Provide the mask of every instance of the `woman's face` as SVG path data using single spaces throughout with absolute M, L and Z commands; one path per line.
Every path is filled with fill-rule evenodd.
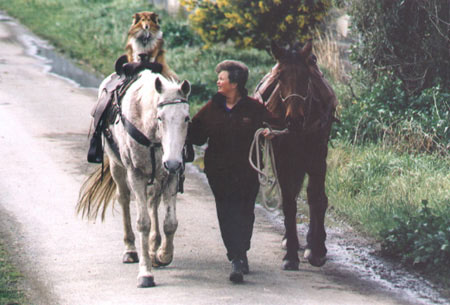
M 237 87 L 237 83 L 230 83 L 229 79 L 229 75 L 228 71 L 221 71 L 218 75 L 217 88 L 218 86 L 218 92 L 226 96 L 231 93 L 235 91 Z

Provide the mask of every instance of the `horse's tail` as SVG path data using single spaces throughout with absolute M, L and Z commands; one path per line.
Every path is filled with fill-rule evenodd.
M 103 165 L 98 167 L 85 181 L 81 187 L 78 202 L 76 206 L 76 213 L 81 214 L 83 218 L 86 217 L 90 220 L 95 220 L 101 212 L 101 220 L 104 220 L 107 208 L 114 198 L 116 191 L 116 185 L 111 175 L 109 159 L 105 156 Z

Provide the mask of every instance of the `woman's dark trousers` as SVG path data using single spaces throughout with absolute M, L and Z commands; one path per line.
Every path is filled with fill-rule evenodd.
M 254 211 L 255 201 L 259 188 L 259 184 L 256 175 L 247 175 L 243 176 L 235 174 L 235 175 L 214 176 L 208 175 L 208 180 L 213 193 L 215 197 L 218 220 L 223 241 L 227 251 L 227 256 L 230 261 L 234 259 L 244 259 L 246 252 L 250 249 L 250 245 L 255 217 Z

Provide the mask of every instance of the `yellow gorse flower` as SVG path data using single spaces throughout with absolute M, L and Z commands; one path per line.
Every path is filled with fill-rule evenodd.
M 244 45 L 246 46 L 250 46 L 250 45 L 252 42 L 252 38 L 248 37 L 245 37 L 243 40 Z
M 285 19 L 285 20 L 288 24 L 292 23 L 294 19 L 292 15 L 287 15 Z

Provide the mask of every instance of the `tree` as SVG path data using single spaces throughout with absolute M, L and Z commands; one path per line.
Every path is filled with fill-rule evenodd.
M 274 40 L 280 43 L 304 42 L 312 36 L 311 31 L 326 15 L 328 10 L 331 6 L 331 0 L 265 0 L 253 1 L 231 0 L 181 0 L 182 5 L 192 13 L 189 17 L 192 26 L 206 44 L 208 46 L 214 43 L 233 41 L 238 48 L 253 47 L 260 49 L 268 50 L 270 46 L 270 41 Z
M 404 0 L 400 1 L 386 0 L 354 0 L 352 6 L 352 18 L 353 26 L 360 36 L 359 42 L 353 49 L 353 59 L 373 75 L 375 79 L 383 72 L 388 72 L 402 81 L 405 92 L 409 95 L 417 95 L 425 89 L 439 84 L 444 88 L 449 88 L 450 58 L 450 31 L 449 16 L 450 12 L 449 1 L 435 0 Z

